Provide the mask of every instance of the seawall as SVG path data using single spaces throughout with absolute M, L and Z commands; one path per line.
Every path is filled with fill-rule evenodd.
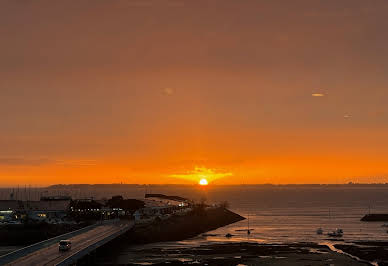
M 147 243 L 167 241 L 177 241 L 193 237 L 205 232 L 213 230 L 245 219 L 245 218 L 225 208 L 220 207 L 218 208 L 205 210 L 202 212 L 192 212 L 184 216 L 175 216 L 168 219 L 155 222 L 147 226 L 136 227 L 127 234 L 126 237 L 131 243 Z
M 365 215 L 362 219 L 361 217 L 361 221 L 388 221 L 388 214 L 369 214 Z

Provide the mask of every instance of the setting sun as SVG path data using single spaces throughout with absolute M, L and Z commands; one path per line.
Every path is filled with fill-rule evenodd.
M 199 182 L 199 183 L 201 186 L 205 186 L 208 185 L 208 181 L 205 179 L 201 179 Z
M 204 167 L 195 167 L 194 170 L 184 172 L 184 173 L 170 175 L 169 177 L 184 179 L 189 180 L 196 182 L 197 182 L 201 185 L 208 185 L 208 183 L 217 180 L 232 176 L 232 173 L 228 172 L 223 172 L 218 169 L 212 169 Z M 197 181 L 200 180 L 199 182 Z

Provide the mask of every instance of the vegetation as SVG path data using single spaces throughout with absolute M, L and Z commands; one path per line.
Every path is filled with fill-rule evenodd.
M 220 203 L 219 206 L 226 209 L 230 208 L 230 205 L 228 201 L 224 201 Z
M 144 202 L 139 200 L 133 199 L 123 199 L 123 197 L 121 196 L 113 196 L 112 198 L 108 200 L 106 205 L 111 208 L 116 209 L 121 209 L 125 211 L 125 212 L 129 214 L 133 214 L 136 210 L 143 208 L 144 208 L 145 204 Z

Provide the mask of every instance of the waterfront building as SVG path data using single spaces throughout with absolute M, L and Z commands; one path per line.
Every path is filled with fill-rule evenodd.
M 24 210 L 23 209 L 23 205 L 21 201 L 15 200 L 1 200 L 0 203 L 0 223 L 7 223 L 14 222 L 21 219 Z
M 68 212 L 70 205 L 71 200 L 65 199 L 60 200 L 56 199 L 55 200 L 27 201 L 23 201 L 24 209 L 30 220 L 40 222 L 38 221 L 43 221 L 49 223 L 61 223 L 66 216 Z
M 38 222 L 57 223 L 61 222 L 68 212 L 71 200 L 63 198 L 62 199 L 58 198 L 52 199 L 47 198 L 39 201 L 31 201 L 9 200 L 0 200 L 0 222 L 5 223 L 21 222 L 27 219 L 33 222 Z

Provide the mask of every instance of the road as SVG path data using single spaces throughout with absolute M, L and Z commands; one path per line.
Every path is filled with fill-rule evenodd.
M 55 265 L 61 262 L 67 258 L 88 247 L 92 245 L 125 228 L 130 228 L 133 226 L 133 222 L 121 221 L 113 224 L 104 224 L 90 230 L 86 232 L 70 238 L 72 242 L 72 247 L 70 251 L 64 251 L 60 252 L 58 248 L 58 242 L 52 245 L 41 249 L 35 252 L 31 253 L 12 262 L 7 265 Z

